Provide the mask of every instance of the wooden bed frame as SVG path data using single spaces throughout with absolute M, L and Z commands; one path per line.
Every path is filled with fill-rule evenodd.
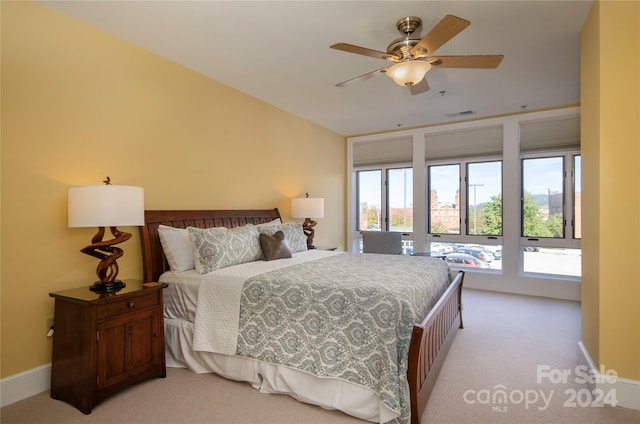
M 409 352 L 407 376 L 410 388 L 411 412 L 411 424 L 419 424 L 430 394 L 458 328 L 463 328 L 461 295 L 464 272 L 460 272 L 423 321 L 414 325 Z M 230 228 L 251 224 L 266 223 L 281 217 L 277 208 L 266 210 L 165 210 L 145 211 L 145 225 L 140 228 L 143 262 L 144 282 L 158 281 L 161 274 L 169 269 L 158 235 L 159 224 L 181 228 L 191 227 L 206 228 L 223 226 Z

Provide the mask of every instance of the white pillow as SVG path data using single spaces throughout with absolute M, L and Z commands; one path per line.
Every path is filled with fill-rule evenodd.
M 192 252 L 195 262 L 195 269 L 200 273 L 204 274 L 225 267 L 259 260 L 262 254 L 258 230 L 254 225 L 249 224 L 244 226 L 228 229 L 224 227 L 216 227 L 205 229 L 191 227 L 187 228 L 193 248 Z
M 171 271 L 178 272 L 189 270 L 195 268 L 195 262 L 193 256 L 193 248 L 187 230 L 163 225 L 159 225 L 158 230 L 160 241 Z

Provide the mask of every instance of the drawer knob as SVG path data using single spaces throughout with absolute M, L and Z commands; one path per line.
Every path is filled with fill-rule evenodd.
M 133 307 L 135 306 L 134 302 L 128 302 L 127 306 L 129 307 L 129 309 L 135 308 Z

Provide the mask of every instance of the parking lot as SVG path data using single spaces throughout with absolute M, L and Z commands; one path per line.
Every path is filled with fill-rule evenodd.
M 524 261 L 523 268 L 524 272 L 529 273 L 535 273 L 561 275 L 576 277 L 581 277 L 581 257 L 580 250 L 576 249 L 546 249 L 542 248 L 537 252 L 523 252 L 523 257 Z M 502 269 L 502 260 L 495 260 L 490 263 L 490 269 Z
M 555 274 L 579 277 L 581 276 L 581 251 L 577 249 L 541 249 L 537 252 L 524 252 L 524 272 L 531 272 L 549 274 Z

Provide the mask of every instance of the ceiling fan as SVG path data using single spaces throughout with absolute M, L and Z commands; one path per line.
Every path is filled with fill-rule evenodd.
M 420 18 L 411 16 L 400 19 L 395 25 L 403 37 L 395 40 L 388 46 L 386 52 L 379 51 L 345 43 L 337 43 L 329 47 L 343 51 L 396 62 L 394 65 L 384 67 L 337 84 L 338 88 L 371 78 L 380 74 L 385 74 L 394 80 L 397 84 L 409 87 L 413 95 L 428 91 L 429 87 L 425 75 L 432 68 L 479 68 L 492 69 L 497 67 L 503 59 L 502 55 L 432 56 L 435 51 L 471 24 L 470 21 L 451 15 L 446 15 L 425 37 L 419 38 L 422 22 Z

